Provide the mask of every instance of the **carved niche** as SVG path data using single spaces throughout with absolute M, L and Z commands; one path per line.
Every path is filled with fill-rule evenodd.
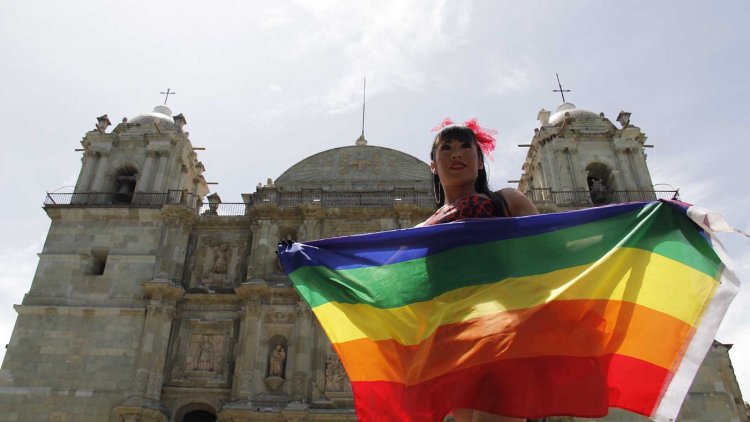
M 286 370 L 288 354 L 288 341 L 286 337 L 276 334 L 271 337 L 268 342 L 267 363 L 266 376 L 265 381 L 266 385 L 271 392 L 278 392 L 286 379 Z
M 179 327 L 178 334 L 170 348 L 170 359 L 168 365 L 168 384 L 179 386 L 230 387 L 231 383 L 231 377 L 234 359 L 233 352 L 236 335 L 236 325 L 234 320 L 221 320 L 205 321 L 194 319 L 184 319 L 179 321 Z
M 233 288 L 239 283 L 242 276 L 241 271 L 246 254 L 247 242 L 247 234 L 237 233 L 238 234 L 225 233 L 221 234 L 209 234 L 198 236 L 194 248 L 190 269 L 189 288 L 204 289 L 208 291 Z

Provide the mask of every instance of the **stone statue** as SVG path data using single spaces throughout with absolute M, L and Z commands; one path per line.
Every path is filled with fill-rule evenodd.
M 202 287 L 209 288 L 223 285 L 227 278 L 229 268 L 230 252 L 230 245 L 226 243 L 207 247 L 203 269 L 203 275 L 200 281 Z
M 200 371 L 213 371 L 213 361 L 214 359 L 213 346 L 206 335 L 202 337 L 202 342 L 199 349 L 198 355 L 194 369 Z
M 211 272 L 215 274 L 227 274 L 228 261 L 229 245 L 227 244 L 220 245 L 214 246 L 214 261 Z
M 286 358 L 286 351 L 282 345 L 276 345 L 274 349 L 272 350 L 270 358 L 270 364 L 269 375 L 284 378 L 284 365 Z

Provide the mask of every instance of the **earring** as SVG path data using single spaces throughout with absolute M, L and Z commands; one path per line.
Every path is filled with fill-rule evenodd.
M 433 192 L 436 204 L 440 204 L 442 201 L 442 189 L 440 185 L 439 179 L 437 175 L 433 175 Z

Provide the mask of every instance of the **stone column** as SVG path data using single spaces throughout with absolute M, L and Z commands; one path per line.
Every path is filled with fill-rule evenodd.
M 141 192 L 151 192 L 151 179 L 153 174 L 154 160 L 156 153 L 152 151 L 148 151 L 146 154 L 146 158 L 142 173 L 136 191 Z
M 632 148 L 628 148 L 625 153 L 627 157 L 630 170 L 636 185 L 636 189 L 641 190 L 652 188 L 650 187 L 644 187 L 641 182 L 639 175 L 639 173 L 636 169 L 633 159 L 634 151 Z
M 136 361 L 135 374 L 130 396 L 113 410 L 124 420 L 145 421 L 166 420 L 166 411 L 160 402 L 161 391 L 164 380 L 164 371 L 172 324 L 175 316 L 176 303 L 185 293 L 182 287 L 167 281 L 153 280 L 142 284 L 146 305 L 146 314 L 140 344 L 139 354 Z
M 184 269 L 185 260 L 190 234 L 193 224 L 198 217 L 196 211 L 188 208 L 181 205 L 168 205 L 162 208 L 162 215 L 165 221 L 159 245 L 157 249 L 157 261 L 155 266 L 157 278 L 178 282 L 182 280 Z
M 570 176 L 570 180 L 571 184 L 570 189 L 574 191 L 580 190 L 581 186 L 578 179 L 578 172 L 576 171 L 576 167 L 573 160 L 573 154 L 576 152 L 570 147 L 566 147 L 562 150 L 564 155 L 568 172 Z
M 272 265 L 276 264 L 270 256 L 274 253 L 278 239 L 271 239 L 271 219 L 267 217 L 260 217 L 253 225 L 253 244 L 251 250 L 250 264 L 248 274 L 249 281 L 260 281 L 265 276 L 269 274 L 269 267 L 268 263 L 270 260 Z
M 544 146 L 543 155 L 546 162 L 547 170 L 548 174 L 552 175 L 550 187 L 552 191 L 557 191 L 562 190 L 562 182 L 560 177 L 561 169 L 560 169 L 555 156 L 556 152 L 555 148 L 552 145 L 548 144 Z
M 308 387 L 309 383 L 308 376 L 312 371 L 312 361 L 314 353 L 313 322 L 312 312 L 308 304 L 303 301 L 299 301 L 296 306 L 296 311 L 297 315 L 295 328 L 296 334 L 294 341 L 294 372 L 291 376 L 292 383 L 291 388 L 291 399 L 298 407 L 308 401 Z
M 544 168 L 541 162 L 537 162 L 537 168 L 539 180 L 541 185 L 540 187 L 543 188 L 549 188 L 550 186 L 549 182 L 547 179 L 547 175 L 544 170 Z
M 163 154 L 156 153 L 157 159 L 157 168 L 153 183 L 150 187 L 154 191 L 161 192 L 165 192 L 168 190 L 163 187 L 163 181 L 165 176 L 167 156 Z
M 638 184 L 630 168 L 627 157 L 629 146 L 627 140 L 619 139 L 615 139 L 612 143 L 612 151 L 614 155 L 614 161 L 616 164 L 616 169 L 618 170 L 619 182 L 618 190 L 626 191 L 638 189 Z
M 96 170 L 94 176 L 93 184 L 90 190 L 96 192 L 101 192 L 104 185 L 107 180 L 107 169 L 109 157 L 109 153 L 101 153 L 97 161 L 97 165 Z
M 259 380 L 264 376 L 263 369 L 253 367 L 257 353 L 259 339 L 261 306 L 260 298 L 262 293 L 263 286 L 256 283 L 244 283 L 235 289 L 236 295 L 242 299 L 239 334 L 237 345 L 237 351 L 231 396 L 231 401 L 249 402 L 253 394 L 257 393 L 256 389 Z
M 82 168 L 75 191 L 78 192 L 87 192 L 91 184 L 92 175 L 97 164 L 97 158 L 95 152 L 88 151 L 84 153 Z
M 325 211 L 319 204 L 313 205 L 306 204 L 300 207 L 304 217 L 302 224 L 298 233 L 298 242 L 307 241 L 321 238 L 321 221 L 325 215 Z

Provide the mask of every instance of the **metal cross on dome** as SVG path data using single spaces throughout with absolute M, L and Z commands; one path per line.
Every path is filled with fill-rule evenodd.
M 164 105 L 166 105 L 168 98 L 169 95 L 174 95 L 177 93 L 175 92 L 171 92 L 169 88 L 168 88 L 166 92 L 163 91 L 159 93 L 163 94 L 161 95 L 165 95 L 165 98 Z
M 553 92 L 560 92 L 560 95 L 561 93 L 563 103 L 565 103 L 564 92 L 571 92 L 571 90 L 563 90 L 562 86 L 561 85 L 558 73 L 556 73 L 559 89 L 557 90 L 553 90 Z

